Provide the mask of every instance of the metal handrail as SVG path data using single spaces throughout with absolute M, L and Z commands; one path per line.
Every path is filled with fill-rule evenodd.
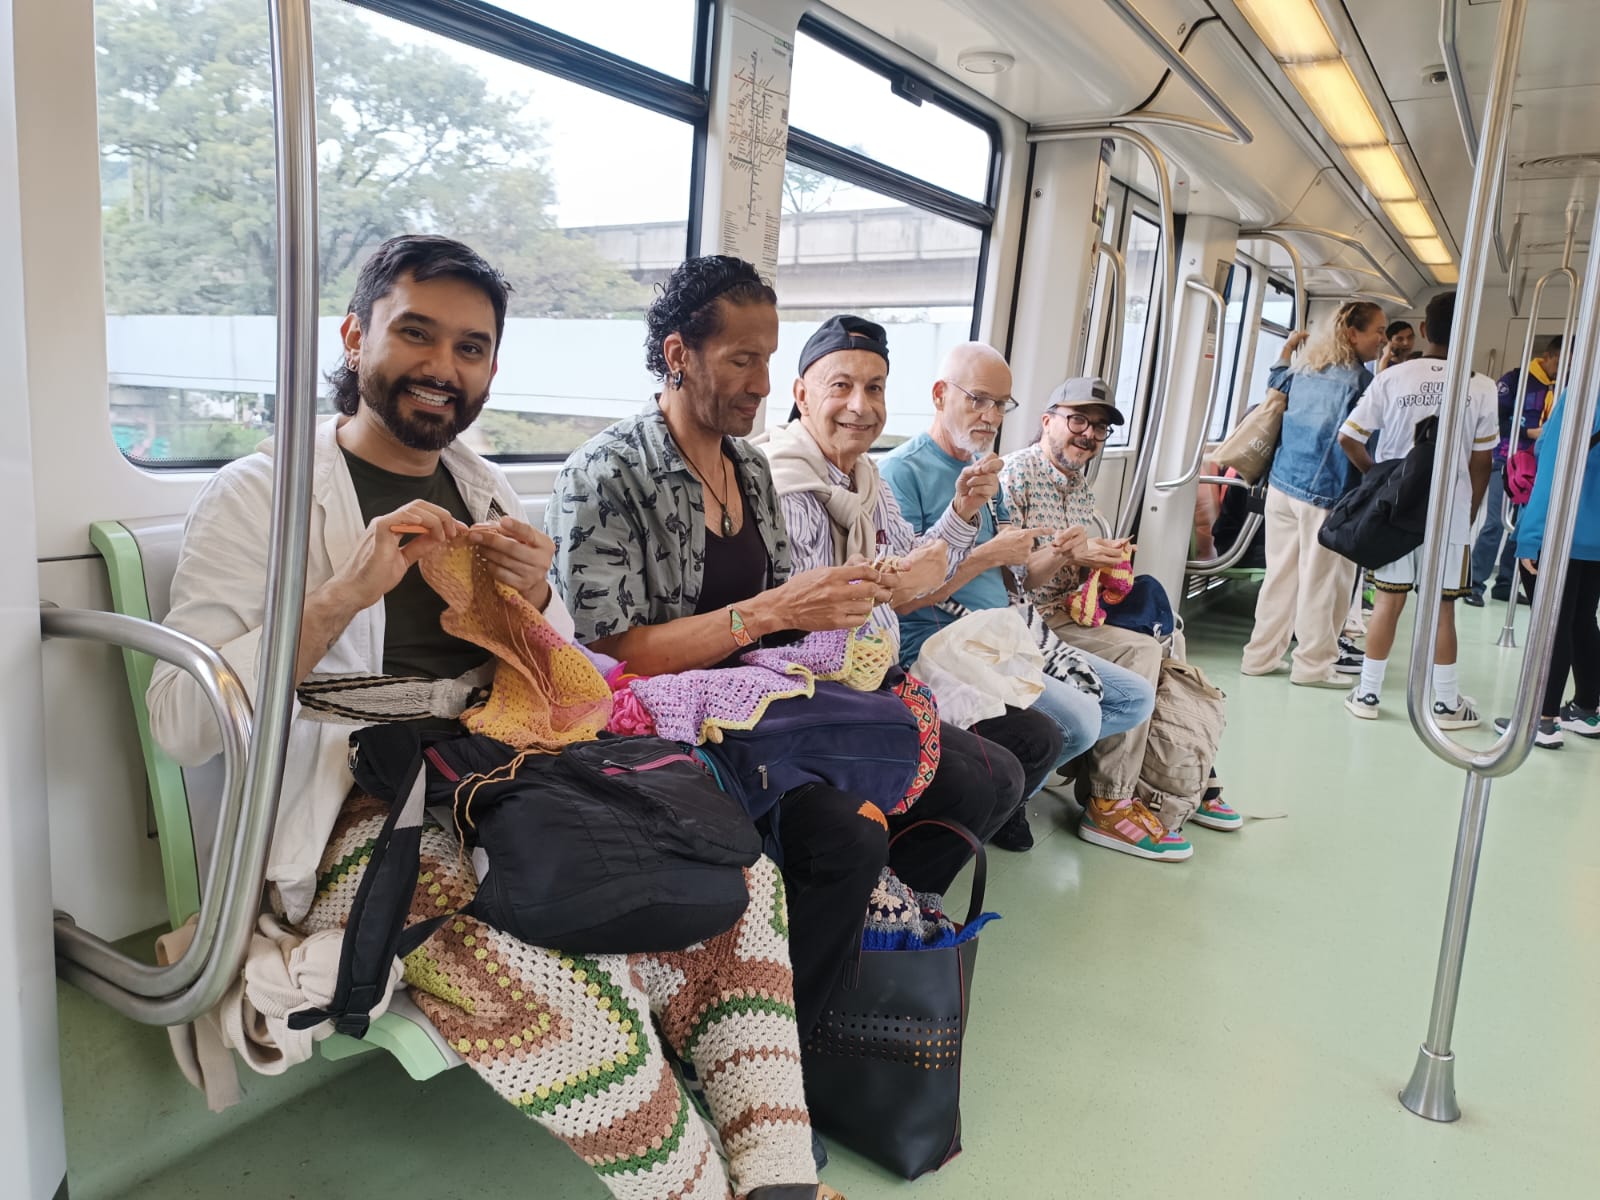
M 1470 162 L 1475 166 L 1480 152 L 1479 136 L 1473 118 L 1458 47 L 1458 0 L 1441 0 L 1439 43 L 1453 105 Z M 1508 260 L 1500 230 L 1500 200 L 1503 187 L 1497 185 L 1494 203 L 1493 242 L 1499 266 L 1503 272 L 1508 270 Z M 1499 182 L 1503 184 L 1503 174 Z
M 1456 464 L 1464 447 L 1471 353 L 1487 274 L 1491 201 L 1506 160 L 1516 70 L 1523 38 L 1527 0 L 1502 0 L 1481 153 L 1475 168 L 1463 258 L 1461 290 L 1448 355 L 1436 461 L 1421 568 L 1417 584 L 1419 599 L 1407 695 L 1411 724 L 1432 753 L 1468 771 L 1427 1036 L 1400 1101 L 1409 1111 L 1429 1119 L 1451 1122 L 1460 1116 L 1454 1090 L 1454 1058 L 1450 1045 L 1488 801 L 1493 779 L 1517 769 L 1531 751 L 1539 700 L 1548 676 L 1555 624 L 1576 522 L 1588 436 L 1600 394 L 1600 255 L 1589 255 L 1575 337 L 1573 405 L 1554 460 L 1547 537 L 1541 557 L 1545 565 L 1534 599 L 1528 649 L 1507 728 L 1489 751 L 1480 753 L 1458 745 L 1441 731 L 1426 700 L 1441 609 L 1446 550 L 1445 539 Z M 1594 236 L 1600 236 L 1600 213 L 1597 209 Z
M 1247 238 L 1268 242 L 1284 250 L 1291 262 L 1295 300 L 1295 326 L 1304 331 L 1308 326 L 1308 295 L 1306 287 L 1306 271 L 1300 251 L 1294 244 L 1279 234 L 1269 231 L 1256 231 Z M 1246 235 L 1241 234 L 1240 240 L 1247 240 Z
M 1184 289 L 1199 293 L 1207 300 L 1216 321 L 1216 339 L 1213 343 L 1211 381 L 1202 425 L 1190 466 L 1180 477 L 1172 480 L 1154 482 L 1150 486 L 1159 491 L 1168 491 L 1183 487 L 1196 479 L 1200 473 L 1214 410 L 1221 391 L 1222 340 L 1224 335 L 1226 303 L 1220 292 L 1196 277 L 1190 277 L 1184 281 Z M 1176 337 L 1177 325 L 1174 321 L 1172 331 Z
M 1144 153 L 1152 166 L 1157 186 L 1161 232 L 1160 254 L 1165 286 L 1158 296 L 1157 320 L 1176 328 L 1169 315 L 1177 310 L 1177 255 L 1171 175 L 1164 153 L 1149 137 L 1139 131 L 1113 124 L 1038 127 L 1030 130 L 1027 139 L 1030 145 L 1046 141 L 1100 139 L 1122 140 Z M 1117 538 L 1129 536 L 1143 499 L 1153 461 L 1157 432 L 1163 419 L 1170 382 L 1173 337 L 1164 334 L 1157 326 L 1157 355 L 1144 354 L 1137 385 L 1137 397 L 1150 396 L 1149 412 L 1134 463 L 1130 487 L 1114 527 Z M 1153 392 L 1150 387 L 1152 371 L 1161 383 Z
M 64 976 L 75 981 L 80 973 L 117 979 L 121 987 L 141 997 L 158 998 L 179 994 L 199 979 L 211 955 L 222 913 L 222 899 L 243 809 L 243 783 L 252 723 L 249 699 L 238 677 L 216 650 L 187 635 L 132 616 L 91 610 L 64 609 L 51 606 L 40 610 L 42 637 L 93 641 L 127 648 L 177 666 L 193 679 L 211 707 L 221 733 L 223 773 L 222 800 L 194 938 L 182 956 L 169 966 L 157 967 L 130 959 L 102 939 L 61 918 L 55 924 L 56 947 Z
M 1233 545 L 1226 551 L 1210 559 L 1190 559 L 1185 564 L 1186 574 L 1207 575 L 1231 569 L 1244 557 L 1265 520 L 1261 513 L 1252 511 L 1247 516 Z M 1197 478 L 1200 484 L 1225 486 L 1253 490 L 1253 485 L 1238 477 L 1202 475 Z
M 1529 380 L 1527 365 L 1531 362 L 1537 320 L 1544 290 L 1553 279 L 1565 280 L 1569 288 L 1567 311 L 1563 327 L 1563 340 L 1570 339 L 1580 294 L 1580 282 L 1573 268 L 1564 264 L 1541 276 L 1536 283 L 1532 298 L 1522 356 L 1519 360 L 1519 380 L 1511 413 L 1510 434 L 1506 458 L 1506 470 L 1519 448 L 1524 422 L 1524 407 Z M 1520 584 L 1514 573 L 1514 582 L 1507 601 L 1505 620 L 1496 644 L 1502 648 L 1516 648 L 1516 640 L 1514 627 Z M 1501 499 L 1502 532 L 1495 562 L 1504 554 L 1515 524 L 1515 507 L 1504 488 Z M 1563 357 L 1557 380 L 1553 382 L 1557 397 L 1563 393 L 1572 355 L 1568 352 Z M 1569 220 L 1569 246 L 1571 225 Z
M 1097 257 L 1106 260 L 1111 281 L 1105 312 L 1110 334 L 1108 353 L 1102 356 L 1095 373 L 1106 384 L 1107 402 L 1115 407 L 1117 382 L 1123 345 L 1127 299 L 1125 258 L 1116 248 L 1104 241 L 1097 241 L 1094 248 Z M 1097 453 L 1086 468 L 1086 478 L 1092 484 L 1096 481 L 1104 458 L 1103 453 Z M 1112 365 L 1109 373 L 1105 367 L 1108 361 Z
M 315 100 L 309 0 L 272 0 L 269 9 L 277 165 L 278 226 L 277 291 L 280 302 L 276 392 L 279 403 L 262 644 L 266 653 L 260 673 L 243 784 L 244 809 L 222 891 L 215 941 L 195 952 L 207 955 L 196 981 L 173 995 L 153 999 L 137 991 L 149 967 L 114 951 L 91 952 L 93 967 L 81 959 L 82 938 L 65 935 L 59 973 L 128 1016 L 152 1024 L 183 1025 L 216 1006 L 242 967 L 259 909 L 284 768 L 305 589 L 317 379 L 316 343 L 317 285 Z M 71 922 L 57 920 L 58 939 Z
M 1278 223 L 1269 227 L 1241 230 L 1239 237 L 1245 239 L 1259 236 L 1264 233 L 1294 233 L 1326 239 L 1355 250 L 1366 260 L 1381 279 L 1393 289 L 1397 296 L 1403 297 L 1404 289 L 1402 284 L 1388 272 L 1361 240 L 1355 236 L 1325 227 L 1294 223 Z M 1352 269 L 1348 268 L 1334 268 L 1334 264 L 1324 264 L 1334 269 Z
M 1180 50 L 1146 19 L 1129 0 L 1106 0 L 1111 8 L 1167 65 L 1172 72 L 1183 79 L 1240 144 L 1249 144 L 1254 140 L 1251 131 L 1216 91 L 1183 56 Z

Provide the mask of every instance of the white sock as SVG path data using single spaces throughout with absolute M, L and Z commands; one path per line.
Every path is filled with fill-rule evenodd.
M 1433 691 L 1435 701 L 1451 711 L 1455 710 L 1460 701 L 1456 663 L 1449 664 L 1436 664 L 1434 668 Z
M 1381 696 L 1387 664 L 1387 659 L 1375 659 L 1369 654 L 1364 661 L 1360 677 L 1359 695 Z

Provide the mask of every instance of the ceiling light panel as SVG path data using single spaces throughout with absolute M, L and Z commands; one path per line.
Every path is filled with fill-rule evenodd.
M 1410 246 L 1419 261 L 1430 266 L 1442 266 L 1452 263 L 1452 255 L 1441 239 L 1436 236 L 1431 238 L 1407 239 Z
M 1347 64 L 1341 59 L 1330 61 L 1286 65 L 1283 69 L 1334 141 L 1343 146 L 1368 146 L 1387 142 L 1387 138 L 1373 108 Z
M 1432 238 L 1437 236 L 1437 229 L 1426 209 L 1419 201 L 1408 201 L 1403 200 L 1383 203 L 1382 207 L 1401 235 L 1408 238 Z
M 1281 62 L 1302 62 L 1340 57 L 1338 47 L 1312 0 L 1236 0 L 1237 6 L 1276 59 Z
M 1407 172 L 1393 148 L 1386 145 L 1346 149 L 1346 156 L 1373 196 L 1380 201 L 1416 201 L 1416 194 Z
M 1456 285 L 1459 281 L 1459 275 L 1458 268 L 1453 264 L 1429 265 L 1429 270 L 1433 275 L 1436 282 L 1442 285 Z

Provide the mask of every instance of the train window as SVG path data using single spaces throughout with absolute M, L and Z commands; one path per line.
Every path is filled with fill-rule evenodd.
M 1157 353 L 1151 316 L 1160 246 L 1160 229 L 1156 219 L 1129 205 L 1122 250 L 1125 257 L 1128 298 L 1125 311 L 1121 355 L 1117 368 L 1115 391 L 1119 406 L 1129 417 L 1128 423 L 1115 428 L 1107 447 L 1128 446 L 1132 428 L 1138 424 L 1140 411 L 1145 397 L 1139 394 L 1138 384 L 1146 355 Z
M 611 64 L 591 87 L 581 79 L 593 56 L 560 60 L 565 44 L 530 25 L 516 36 L 538 40 L 493 54 L 439 31 L 444 6 L 314 1 L 313 20 L 318 59 L 320 360 L 325 369 L 338 361 L 338 326 L 360 264 L 379 240 L 401 231 L 436 231 L 463 239 L 504 270 L 514 286 L 500 366 L 489 406 L 463 441 L 498 458 L 559 459 L 608 422 L 634 411 L 652 386 L 640 351 L 651 284 L 682 259 L 690 242 L 695 107 L 704 94 L 653 75 L 655 100 L 630 99 L 627 68 Z M 275 189 L 266 10 L 257 0 L 96 0 L 96 22 L 110 407 L 116 443 L 132 461 L 149 466 L 213 466 L 248 452 L 271 432 L 275 399 Z M 382 7 L 430 21 L 427 29 L 373 10 Z M 449 20 L 465 23 L 472 11 L 451 5 Z M 649 186 L 641 186 L 637 163 L 651 162 Z M 551 72 L 532 69 L 516 57 L 552 63 Z M 503 20 L 480 45 L 506 37 Z
M 1262 317 L 1259 323 L 1254 357 L 1248 385 L 1260 395 L 1265 396 L 1266 380 L 1272 365 L 1278 361 L 1288 336 L 1297 318 L 1293 288 L 1289 283 L 1269 275 L 1263 283 L 1266 289 L 1263 299 Z
M 1242 339 L 1244 314 L 1252 276 L 1251 267 L 1237 260 L 1230 269 L 1223 293 L 1226 301 L 1224 327 L 1219 345 L 1221 364 L 1219 385 L 1220 395 L 1207 432 L 1207 440 L 1219 440 L 1225 436 L 1232 423 L 1233 413 L 1248 408 L 1248 404 L 1240 405 L 1237 386 L 1238 360 Z
M 887 325 L 894 358 L 888 421 L 878 447 L 887 448 L 926 428 L 932 416 L 931 382 L 947 349 L 976 335 L 983 265 L 994 212 L 989 202 L 995 155 L 995 129 L 984 118 L 963 109 L 921 78 L 910 78 L 808 19 L 797 36 L 791 95 L 791 125 L 784 185 L 778 283 L 785 326 L 779 363 L 789 363 L 817 321 L 840 312 L 854 312 Z
M 988 201 L 993 147 L 990 132 L 963 114 L 941 104 L 939 94 L 920 80 L 886 67 L 876 67 L 861 61 L 861 52 L 817 27 L 803 25 L 796 36 L 789 116 L 793 127 L 973 201 Z
M 608 0 L 605 4 L 581 5 L 565 0 L 493 0 L 492 7 L 542 25 L 678 79 L 691 80 L 694 67 L 698 0 Z

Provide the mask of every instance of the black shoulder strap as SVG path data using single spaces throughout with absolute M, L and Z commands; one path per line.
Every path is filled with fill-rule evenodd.
M 360 1038 L 369 1030 L 371 1009 L 382 999 L 392 961 L 409 953 L 455 912 L 450 912 L 408 928 L 405 924 L 417 884 L 420 861 L 420 841 L 426 806 L 424 761 L 419 741 L 411 764 L 399 778 L 390 802 L 390 812 L 372 849 L 345 928 L 335 992 L 329 1007 L 300 1010 L 288 1016 L 290 1029 L 308 1029 L 331 1019 L 337 1032 Z

